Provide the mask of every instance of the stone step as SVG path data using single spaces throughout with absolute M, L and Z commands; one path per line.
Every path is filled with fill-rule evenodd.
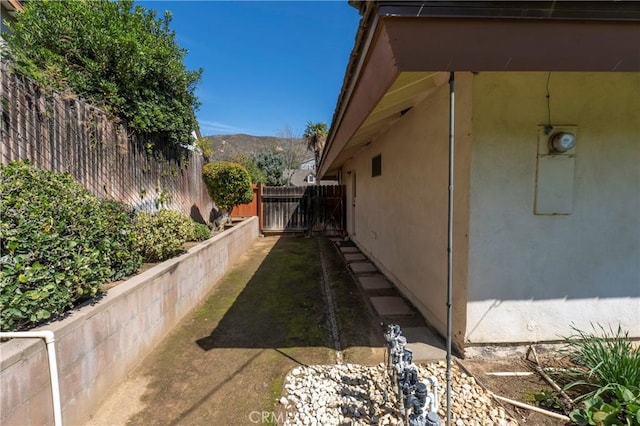
M 392 285 L 381 273 L 376 275 L 362 276 L 358 278 L 359 283 L 365 291 L 379 290 L 388 289 L 392 289 Z
M 353 273 L 356 274 L 366 274 L 377 273 L 377 268 L 372 263 L 368 262 L 357 262 L 353 263 L 350 263 L 349 266 Z
M 343 255 L 348 265 L 349 263 L 366 261 L 368 260 L 366 256 L 361 253 L 347 253 Z
M 405 301 L 402 297 L 394 296 L 384 296 L 380 297 L 371 297 L 370 300 L 379 317 L 394 317 L 411 316 L 415 315 L 413 310 Z
M 345 254 L 348 253 L 360 253 L 360 251 L 357 247 L 349 246 L 341 246 L 340 249 L 341 253 Z

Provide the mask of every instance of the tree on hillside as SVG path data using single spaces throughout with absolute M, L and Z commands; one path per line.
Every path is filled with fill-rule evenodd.
M 240 154 L 233 157 L 232 161 L 240 164 L 246 169 L 250 176 L 252 184 L 260 184 L 264 185 L 266 182 L 266 176 L 264 172 L 260 169 L 256 163 L 254 156 L 247 155 L 243 154 Z
M 285 185 L 291 185 L 291 178 L 295 170 L 298 170 L 305 159 L 305 153 L 304 140 L 297 134 L 293 131 L 289 125 L 285 125 L 283 129 L 279 130 L 277 133 L 282 150 L 282 154 L 285 164 Z
M 307 143 L 307 150 L 314 152 L 315 164 L 315 169 L 317 174 L 321 156 L 326 140 L 328 133 L 328 129 L 326 123 L 320 122 L 315 123 L 308 121 L 304 132 L 303 137 Z
M 266 180 L 265 184 L 269 186 L 282 186 L 286 184 L 286 180 L 283 176 L 285 168 L 285 161 L 281 153 L 274 148 L 268 148 L 260 151 L 254 158 L 256 164 L 266 176 Z
M 25 1 L 25 11 L 18 15 L 17 23 L 11 24 L 7 40 L 10 50 L 5 51 L 10 57 L 16 70 L 33 78 L 46 87 L 63 92 L 70 92 L 99 104 L 125 121 L 128 128 L 149 141 L 179 145 L 193 142 L 191 134 L 197 125 L 194 112 L 200 105 L 194 92 L 203 70 L 189 71 L 182 62 L 187 51 L 176 44 L 174 32 L 170 28 L 171 14 L 167 11 L 162 18 L 156 18 L 157 12 L 134 5 L 133 0 L 78 0 L 74 1 Z

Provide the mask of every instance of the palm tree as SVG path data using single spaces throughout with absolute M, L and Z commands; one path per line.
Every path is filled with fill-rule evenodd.
M 319 122 L 315 123 L 308 121 L 304 132 L 303 137 L 307 143 L 307 149 L 314 152 L 315 164 L 315 169 L 317 174 L 321 154 L 325 144 L 328 133 L 327 123 Z

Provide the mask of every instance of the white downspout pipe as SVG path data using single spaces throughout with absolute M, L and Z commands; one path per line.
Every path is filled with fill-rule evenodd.
M 52 393 L 52 397 L 54 416 L 54 426 L 62 426 L 62 415 L 57 363 L 56 358 L 54 332 L 47 330 L 43 330 L 41 331 L 5 332 L 0 332 L 0 338 L 37 338 L 44 339 L 47 347 L 48 359 Z

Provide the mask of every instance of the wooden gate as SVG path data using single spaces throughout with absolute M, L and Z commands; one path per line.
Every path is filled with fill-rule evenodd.
M 293 187 L 264 187 L 261 196 L 261 232 L 318 232 L 339 234 L 345 230 L 345 193 L 344 186 L 339 185 L 329 186 L 319 186 Z
M 231 213 L 231 217 L 244 217 L 259 216 L 260 210 L 260 185 L 255 184 L 252 186 L 253 192 L 253 198 L 251 202 L 246 204 L 242 204 L 234 207 Z

